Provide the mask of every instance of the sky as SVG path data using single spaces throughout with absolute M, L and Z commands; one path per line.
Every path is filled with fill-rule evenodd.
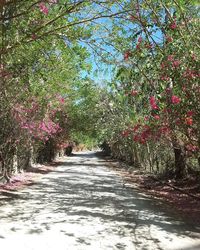
M 82 45 L 80 46 L 86 47 L 90 54 L 91 54 L 89 58 L 88 57 L 88 62 L 92 64 L 92 69 L 90 73 L 85 72 L 81 72 L 83 78 L 87 76 L 92 79 L 93 79 L 95 83 L 100 84 L 106 84 L 106 82 L 110 82 L 114 76 L 116 65 L 107 64 L 102 62 L 99 56 L 95 53 L 91 47 L 92 44 L 87 44 L 87 43 L 83 41 L 79 43 Z M 103 28 L 96 29 L 94 35 L 93 33 L 92 39 L 98 40 L 101 37 L 105 35 L 106 30 L 111 31 L 112 29 L 112 21 L 108 18 L 102 18 L 104 19 L 99 19 L 95 21 L 96 25 L 100 26 Z M 101 47 L 102 49 L 107 51 L 114 56 L 118 64 L 123 64 L 123 55 L 125 46 L 124 44 L 124 48 L 122 46 L 122 50 L 120 54 L 116 52 L 113 48 L 109 46 L 104 43 Z M 162 39 L 162 34 L 160 30 L 157 30 L 154 34 L 154 39 L 155 41 L 160 43 Z M 133 23 L 129 22 L 128 26 L 124 29 L 127 31 L 127 36 L 131 35 L 130 34 L 130 30 L 132 30 L 136 27 L 138 27 Z M 136 46 L 135 42 L 138 38 L 137 36 L 136 40 L 133 39 L 133 48 Z M 115 8 L 111 11 L 116 12 Z

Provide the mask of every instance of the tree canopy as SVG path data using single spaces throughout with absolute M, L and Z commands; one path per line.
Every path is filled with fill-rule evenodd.
M 182 178 L 187 171 L 189 165 L 199 167 L 200 161 L 199 151 L 200 143 L 200 105 L 199 68 L 199 7 L 197 1 L 172 0 L 159 1 L 147 0 L 110 1 L 80 0 L 76 1 L 66 0 L 4 0 L 0 2 L 1 42 L 0 73 L 1 77 L 0 92 L 0 156 L 3 176 L 9 177 L 13 170 L 13 159 L 17 155 L 19 159 L 27 156 L 34 155 L 35 159 L 51 160 L 59 150 L 66 147 L 67 141 L 77 140 L 93 146 L 105 142 L 109 145 L 114 156 L 119 157 L 132 163 L 136 166 L 149 167 L 151 171 L 162 171 L 167 168 L 171 168 L 175 178 Z M 111 66 L 113 70 L 111 81 L 101 86 L 97 84 L 92 75 L 95 61 L 100 69 L 106 74 L 106 69 Z M 46 148 L 52 152 L 47 158 L 41 156 Z

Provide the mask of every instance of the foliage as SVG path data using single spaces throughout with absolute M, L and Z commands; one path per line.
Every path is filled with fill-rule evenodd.
M 133 163 L 137 166 L 149 166 L 159 171 L 164 162 L 167 168 L 173 164 L 175 177 L 180 178 L 185 174 L 187 163 L 199 159 L 200 137 L 200 95 L 199 82 L 198 5 L 197 1 L 174 0 L 170 1 L 137 0 L 131 1 L 99 1 L 83 0 L 79 1 L 61 0 L 45 0 L 1 1 L 0 8 L 1 32 L 1 50 L 0 73 L 1 77 L 0 92 L 0 157 L 3 176 L 8 179 L 13 170 L 13 162 L 16 155 L 20 158 L 24 150 L 28 158 L 35 153 L 35 158 L 52 159 L 51 155 L 47 158 L 38 156 L 51 152 L 55 156 L 57 151 L 66 146 L 67 140 L 75 140 L 82 141 L 92 148 L 97 144 L 105 141 L 109 144 L 114 155 Z M 115 76 L 107 88 L 102 88 L 93 83 L 89 78 L 82 76 L 89 73 L 92 67 L 89 59 L 91 52 L 102 60 L 104 66 L 115 65 L 116 69 Z M 166 151 L 166 156 L 162 151 Z
M 136 1 L 135 6 L 131 14 L 124 23 L 124 34 L 126 34 L 126 42 L 121 51 L 124 54 L 123 59 L 124 61 L 118 69 L 115 81 L 113 81 L 112 86 L 128 106 L 124 111 L 124 115 L 129 108 L 129 123 L 124 130 L 122 125 L 120 126 L 122 130 L 121 136 L 127 140 L 133 140 L 137 148 L 138 156 L 143 151 L 142 157 L 149 159 L 149 164 L 151 168 L 153 163 L 158 165 L 159 151 L 159 147 L 169 147 L 174 154 L 175 174 L 175 178 L 181 178 L 185 174 L 186 168 L 186 159 L 195 158 L 199 158 L 200 138 L 199 130 L 200 124 L 200 109 L 199 105 L 200 101 L 199 88 L 199 46 L 196 42 L 199 25 L 197 21 L 197 8 L 183 1 L 141 1 Z M 117 49 L 119 48 L 125 36 L 118 36 L 115 41 Z M 114 133 L 112 140 L 117 140 L 119 145 L 124 143 L 124 139 L 120 139 L 118 134 Z

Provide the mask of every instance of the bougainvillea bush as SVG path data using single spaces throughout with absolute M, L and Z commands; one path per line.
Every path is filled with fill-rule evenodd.
M 1 124 L 0 131 L 0 160 L 2 176 L 8 179 L 13 170 L 13 162 L 15 162 L 16 155 L 26 155 L 25 150 L 28 158 L 38 147 L 42 149 L 50 145 L 56 148 L 63 148 L 69 135 L 68 110 L 74 111 L 68 107 L 74 102 L 74 96 L 79 89 L 80 83 L 84 80 L 83 76 L 91 67 L 91 63 L 86 60 L 89 54 L 88 50 L 82 45 L 88 43 L 92 33 L 99 26 L 93 22 L 106 16 L 111 18 L 117 16 L 120 11 L 124 13 L 128 10 L 119 10 L 115 1 L 105 2 L 105 4 L 97 1 L 85 0 L 81 1 L 61 0 L 32 0 L 28 1 L 24 0 L 8 1 L 3 0 L 0 4 L 1 35 L 1 50 L 0 73 L 1 78 L 0 91 L 0 120 Z M 60 104 L 66 103 L 58 111 L 58 97 Z M 76 128 L 76 123 L 72 125 Z M 72 119 L 75 115 L 71 114 Z
M 56 150 L 65 146 L 71 130 L 78 139 L 82 134 L 84 138 L 97 137 L 108 142 L 113 150 L 114 154 L 139 166 L 148 166 L 156 171 L 165 166 L 173 169 L 175 178 L 181 178 L 186 174 L 188 164 L 198 165 L 199 158 L 200 136 L 199 44 L 198 36 L 199 24 L 198 3 L 194 0 L 190 1 L 178 0 L 152 1 L 142 0 L 126 1 L 122 0 L 114 1 L 97 1 L 85 0 L 81 1 L 57 0 L 25 1 L 18 0 L 14 1 L 0 1 L 0 18 L 2 23 L 1 36 L 2 45 L 1 50 L 0 73 L 1 78 L 0 91 L 0 160 L 2 176 L 8 179 L 13 170 L 17 158 L 23 157 L 28 159 L 37 151 L 40 161 L 45 160 L 44 155 L 51 151 L 54 156 Z M 117 72 L 109 87 L 109 91 L 105 91 L 87 87 L 92 85 L 87 78 L 92 63 L 97 59 L 96 55 L 103 59 L 104 66 L 109 63 L 116 66 Z M 95 53 L 94 60 L 89 59 L 89 53 Z M 50 154 L 47 158 L 52 159 Z
M 67 7 L 63 1 L 2 1 L 0 5 L 0 16 L 2 23 L 1 38 L 2 44 L 1 51 L 0 74 L 1 78 L 0 89 L 0 100 L 1 104 L 0 109 L 0 165 L 2 176 L 8 181 L 13 171 L 19 170 L 28 167 L 30 161 L 40 158 L 41 152 L 45 153 L 54 152 L 47 157 L 43 156 L 43 160 L 51 160 L 59 148 L 58 144 L 64 145 L 68 137 L 68 120 L 67 112 L 68 100 L 67 96 L 70 88 L 77 81 L 81 67 L 83 67 L 86 51 L 79 46 L 75 41 L 69 48 L 65 42 L 64 38 L 66 34 L 71 32 L 71 30 L 64 30 L 62 34 L 60 33 L 62 29 L 55 30 L 67 23 L 67 15 L 71 13 L 77 7 L 76 3 L 70 3 Z M 78 50 L 72 56 L 73 46 Z M 73 34 L 70 39 L 73 40 Z M 82 60 L 78 60 L 81 56 Z
M 121 83 L 121 95 L 125 96 L 129 105 L 131 115 L 133 115 L 133 119 L 121 133 L 122 137 L 129 137 L 137 144 L 147 151 L 147 157 L 154 158 L 155 163 L 159 157 L 159 150 L 155 158 L 155 150 L 157 146 L 165 148 L 171 148 L 174 160 L 174 173 L 176 178 L 181 178 L 186 174 L 188 160 L 196 159 L 196 166 L 198 166 L 200 147 L 200 90 L 199 79 L 200 75 L 199 68 L 199 46 L 196 42 L 199 26 L 197 14 L 198 10 L 196 5 L 187 4 L 186 1 L 156 1 L 138 1 L 129 19 L 133 24 L 137 32 L 134 41 L 131 39 L 135 46 L 125 50 L 123 59 L 124 63 L 119 70 L 118 79 Z

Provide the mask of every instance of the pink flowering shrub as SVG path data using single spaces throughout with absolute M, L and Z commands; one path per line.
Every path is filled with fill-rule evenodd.
M 179 96 L 172 95 L 171 100 L 172 104 L 179 104 L 181 102 L 181 98 L 177 97 Z
M 149 100 L 152 110 L 158 110 L 159 108 L 156 102 L 156 100 L 154 96 L 151 96 Z
M 128 55 L 132 68 L 131 73 L 128 73 L 130 84 L 124 84 L 124 91 L 131 114 L 130 124 L 127 125 L 121 133 L 122 140 L 130 143 L 131 139 L 139 150 L 141 145 L 147 147 L 151 146 L 155 148 L 158 145 L 169 148 L 180 147 L 186 154 L 197 158 L 200 157 L 200 117 L 199 112 L 200 94 L 199 79 L 200 75 L 199 70 L 199 50 L 196 45 L 197 28 L 200 28 L 197 24 L 196 19 L 192 19 L 190 10 L 184 5 L 182 11 L 178 3 L 176 7 L 176 13 L 168 13 L 167 22 L 159 12 L 154 13 L 154 2 L 150 1 L 147 3 L 137 4 L 135 11 L 131 14 L 130 21 L 135 24 L 139 31 L 139 37 L 130 38 L 130 46 L 132 53 Z M 154 34 L 154 27 L 161 32 L 160 41 Z M 149 10 L 148 21 L 146 16 L 143 11 L 143 7 Z M 187 13 L 184 19 L 181 13 L 184 9 Z M 130 71 L 129 64 L 126 72 Z M 152 148 L 150 148 L 147 155 L 149 155 Z M 139 94 L 139 95 L 135 92 L 135 88 Z M 132 88 L 132 94 L 129 93 Z M 152 28 L 147 29 L 150 25 Z
M 42 3 L 39 3 L 39 8 L 42 13 L 46 15 L 48 15 L 49 11 L 49 10 L 44 2 L 40 2 Z
M 16 104 L 13 108 L 13 115 L 20 128 L 24 130 L 33 138 L 41 141 L 45 141 L 49 140 L 49 138 L 53 137 L 61 132 L 62 130 L 59 123 L 55 120 L 57 112 L 59 112 L 62 105 L 64 105 L 64 98 L 59 95 L 59 96 L 56 97 L 58 101 L 59 102 L 57 107 L 51 107 L 51 104 L 48 104 L 47 107 L 45 114 L 44 112 L 44 108 L 42 108 L 36 98 L 34 98 L 26 106 L 22 104 Z

